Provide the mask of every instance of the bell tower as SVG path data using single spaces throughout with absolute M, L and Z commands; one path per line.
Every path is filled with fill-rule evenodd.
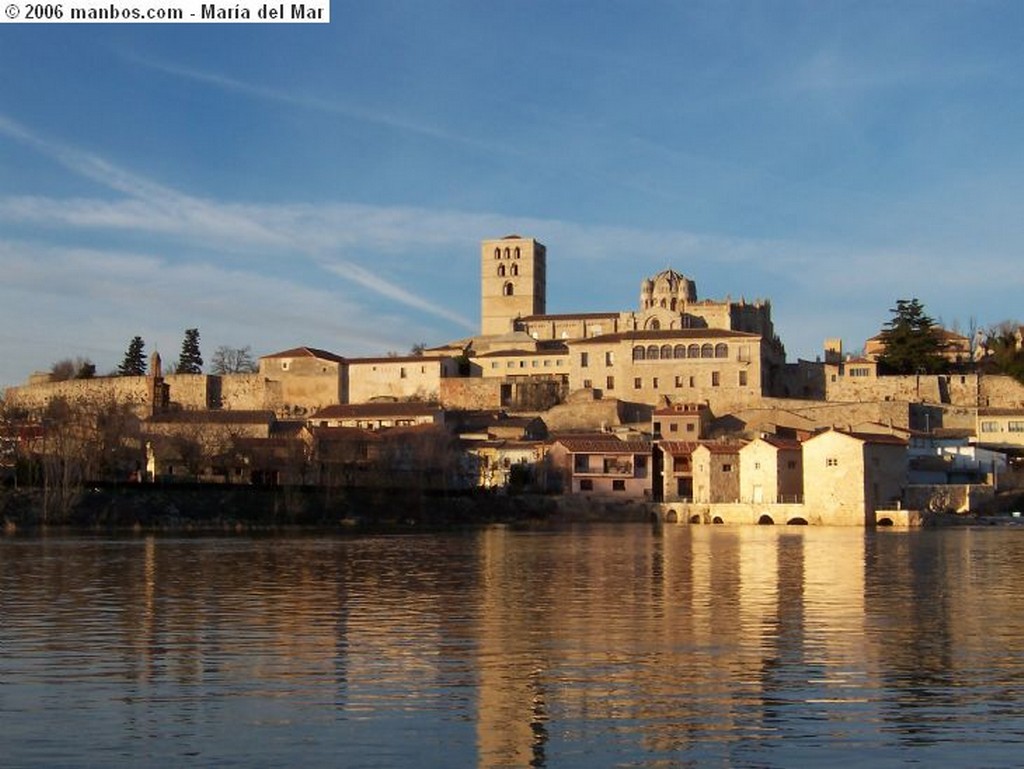
M 483 241 L 481 247 L 481 334 L 486 335 L 503 334 L 511 331 L 515 318 L 542 314 L 546 313 L 546 247 L 532 238 L 522 238 L 517 235 L 510 235 L 501 239 Z

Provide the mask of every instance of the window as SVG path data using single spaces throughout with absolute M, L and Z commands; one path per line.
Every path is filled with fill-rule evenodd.
M 574 472 L 589 472 L 589 454 L 574 454 Z
M 1024 421 L 1008 421 L 1008 432 L 1015 433 L 1019 433 L 1024 432 Z
M 700 358 L 700 346 L 697 344 L 690 344 L 687 349 L 687 357 L 692 358 Z
M 519 247 L 515 247 L 514 251 L 514 255 L 517 260 L 521 257 L 521 252 Z
M 715 346 L 714 357 L 717 358 L 728 358 L 728 345 L 724 343 L 719 343 Z
M 613 491 L 625 491 L 625 480 L 619 479 L 614 479 L 612 482 L 612 487 Z
M 754 464 L 754 468 L 755 470 L 759 470 L 761 467 L 761 463 L 759 462 L 755 462 Z
M 788 469 L 792 470 L 796 469 L 796 461 L 794 460 L 790 460 L 787 464 Z
M 826 467 L 838 467 L 838 459 L 836 458 L 830 457 L 826 459 Z
M 856 367 L 849 369 L 849 376 L 854 377 L 868 377 L 870 374 L 870 369 L 861 367 Z
M 660 347 L 660 357 L 663 359 L 673 359 L 673 350 L 672 346 L 666 344 Z
M 988 433 L 994 433 L 999 431 L 998 427 L 998 423 L 994 421 L 983 421 L 981 424 L 981 431 Z
M 503 291 L 504 296 L 514 296 L 514 288 L 512 282 L 507 282 L 509 283 L 504 284 Z
M 592 389 L 592 380 L 590 379 L 584 379 L 583 382 L 583 388 L 586 389 Z
M 678 427 L 679 427 L 678 423 L 670 423 L 669 428 L 669 432 L 673 433 L 678 432 Z
M 654 389 L 658 389 L 659 385 L 659 381 L 657 376 L 652 379 L 652 388 Z
M 614 362 L 613 352 L 607 351 L 605 354 L 605 366 L 613 366 Z
M 499 277 L 505 277 L 506 273 L 506 269 L 504 264 L 499 264 L 498 268 L 497 273 Z
M 727 472 L 732 472 L 732 465 L 729 463 L 723 463 L 722 468 L 722 472 L 729 473 Z
M 659 357 L 659 350 L 658 346 L 654 345 L 649 345 L 647 348 L 647 360 L 657 360 Z
M 494 251 L 494 258 L 496 259 L 500 259 L 501 255 L 501 249 L 496 247 Z
M 720 386 L 720 372 L 714 371 L 711 376 L 711 385 L 714 387 Z
M 683 377 L 680 375 L 676 375 L 674 379 L 674 384 L 677 389 L 683 386 Z
M 514 264 L 512 264 L 510 270 L 510 275 L 513 276 L 518 276 L 519 273 L 518 269 L 518 265 Z
M 405 379 L 403 378 L 407 378 L 407 374 L 406 369 L 405 367 L 400 367 L 400 378 Z
M 695 431 L 695 425 L 692 423 L 687 423 L 686 426 L 686 432 L 691 433 Z
M 743 370 L 738 372 L 738 382 L 739 386 L 743 387 L 747 386 L 747 371 Z
M 635 466 L 637 470 L 646 470 L 646 455 L 635 455 Z
M 673 348 L 673 358 L 686 358 L 686 347 L 680 343 Z
M 590 479 L 580 479 L 579 484 L 580 491 L 593 491 L 593 481 Z
M 499 364 L 497 361 L 492 361 L 491 364 L 491 368 L 494 369 L 498 368 Z
M 632 357 L 634 361 L 645 360 L 645 348 L 642 346 L 634 346 L 632 353 Z
M 586 352 L 580 352 L 580 365 L 582 369 L 588 367 L 589 358 L 589 354 Z
M 608 376 L 606 382 L 606 390 L 614 390 L 614 376 Z
M 688 382 L 689 387 L 691 388 L 695 387 L 695 378 L 692 376 L 690 376 Z
M 710 358 L 714 357 L 714 349 L 713 345 L 709 343 L 706 343 L 701 346 L 700 351 L 700 358 Z
M 634 378 L 634 389 L 641 389 L 642 387 L 642 382 L 641 378 L 637 377 L 638 378 Z

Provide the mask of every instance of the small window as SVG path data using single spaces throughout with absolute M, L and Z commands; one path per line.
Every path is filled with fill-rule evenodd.
M 584 379 L 583 382 L 583 388 L 586 389 L 592 389 L 592 380 L 588 379 Z
M 652 388 L 654 389 L 658 389 L 659 385 L 659 381 L 658 377 L 654 377 L 652 380 Z
M 638 378 L 634 378 L 634 389 L 641 389 L 642 387 L 642 382 L 641 378 L 637 377 Z
M 607 351 L 605 354 L 605 365 L 610 366 L 614 365 L 614 361 L 613 352 Z
M 669 432 L 672 433 L 678 432 L 679 424 L 674 422 L 669 424 Z
M 592 479 L 580 479 L 579 483 L 579 487 L 581 491 L 593 491 L 593 483 Z
M 747 377 L 747 371 L 743 370 L 738 372 L 738 383 L 740 387 L 746 387 L 748 382 Z
M 732 465 L 729 463 L 724 463 L 722 466 L 722 472 L 723 472 L 727 473 L 732 472 Z
M 614 390 L 614 376 L 608 376 L 606 380 L 606 390 Z
M 830 457 L 826 459 L 826 467 L 838 467 L 838 459 L 836 458 Z
M 676 388 L 681 388 L 683 385 L 683 377 L 680 375 L 676 375 L 674 379 L 674 384 Z
M 589 354 L 586 352 L 580 352 L 580 365 L 582 369 L 588 367 L 589 361 Z
M 711 376 L 711 385 L 714 387 L 720 386 L 720 372 L 714 371 Z
M 614 479 L 612 482 L 612 487 L 613 491 L 625 491 L 625 480 L 619 479 Z

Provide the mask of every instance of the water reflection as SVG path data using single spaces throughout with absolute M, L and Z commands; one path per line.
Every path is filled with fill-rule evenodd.
M 1017 531 L 871 532 L 821 528 L 592 526 L 557 532 L 524 532 L 501 528 L 423 537 L 311 538 L 0 538 L 0 715 L 12 766 L 176 764 L 278 766 L 302 761 L 304 765 L 415 766 L 817 765 L 842 751 L 845 763 L 872 765 L 941 760 L 944 765 L 1015 765 L 1024 719 L 1024 621 L 1015 610 L 1022 592 L 1015 574 L 1024 546 Z

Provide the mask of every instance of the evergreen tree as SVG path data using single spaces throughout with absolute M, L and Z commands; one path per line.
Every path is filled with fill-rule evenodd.
M 942 355 L 945 345 L 939 329 L 926 313 L 922 304 L 915 298 L 910 300 L 897 299 L 897 306 L 889 311 L 894 315 L 880 335 L 885 350 L 878 358 L 879 367 L 883 372 L 893 374 L 938 373 L 948 369 L 948 362 Z
M 202 372 L 203 360 L 200 353 L 199 340 L 200 337 L 198 328 L 186 329 L 178 363 L 175 372 L 179 374 L 198 374 Z
M 128 347 L 123 360 L 118 369 L 118 375 L 123 376 L 145 376 L 147 366 L 144 354 L 144 340 L 139 336 L 135 336 L 131 341 Z

